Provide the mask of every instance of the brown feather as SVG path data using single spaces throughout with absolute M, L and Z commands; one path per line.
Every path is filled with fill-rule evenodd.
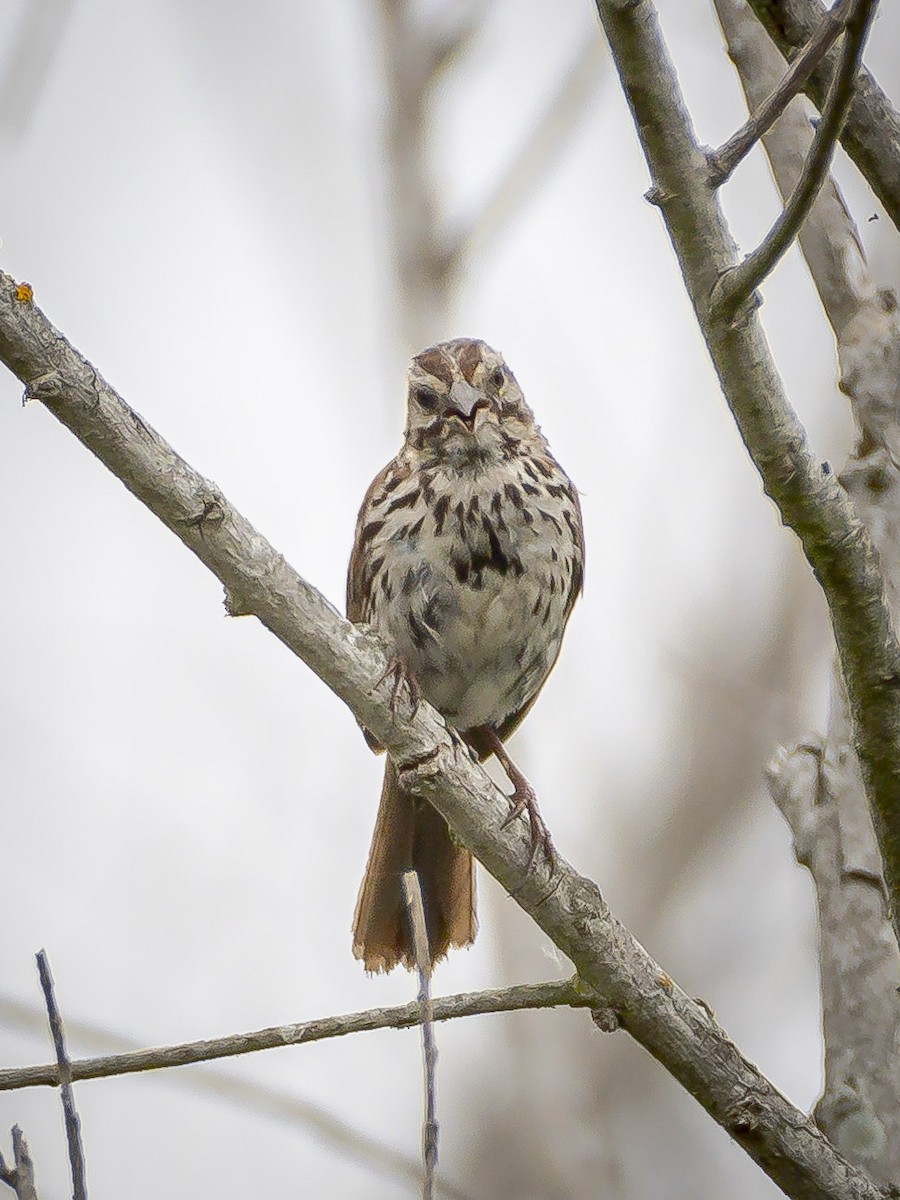
M 388 759 L 374 834 L 353 921 L 353 952 L 369 972 L 388 971 L 400 963 L 413 969 L 415 962 L 402 893 L 401 873 L 413 868 L 419 877 L 432 963 L 446 956 L 449 948 L 469 945 L 476 936 L 474 861 L 467 850 L 453 842 L 446 822 L 430 804 L 412 797 L 399 786 L 395 765 Z

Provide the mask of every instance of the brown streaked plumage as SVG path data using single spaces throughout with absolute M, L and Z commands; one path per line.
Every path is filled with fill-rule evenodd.
M 482 758 L 494 752 L 513 784 L 510 819 L 524 812 L 530 821 L 533 852 L 551 847 L 533 792 L 502 746 L 530 710 L 558 655 L 565 626 L 582 586 L 584 553 L 580 508 L 575 488 L 551 454 L 516 381 L 500 355 L 480 340 L 459 339 L 426 349 L 413 360 L 408 376 L 407 416 L 403 448 L 370 485 L 361 508 L 348 572 L 347 611 L 350 620 L 368 622 L 392 644 L 403 671 Z M 370 972 L 414 965 L 401 893 L 400 874 L 411 867 L 419 873 L 433 961 L 476 937 L 474 865 L 469 852 L 455 844 L 441 815 L 403 790 L 388 760 L 371 849 L 354 916 L 353 950 Z

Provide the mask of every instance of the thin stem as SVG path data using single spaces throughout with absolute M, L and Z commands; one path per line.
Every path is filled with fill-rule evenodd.
M 434 1030 L 434 1005 L 431 993 L 432 961 L 428 938 L 420 881 L 417 873 L 411 869 L 402 875 L 402 884 L 407 914 L 411 930 L 419 983 L 418 1002 L 420 1006 L 425 1076 L 425 1110 L 422 1135 L 423 1175 L 422 1200 L 433 1200 L 438 1152 L 439 1129 L 436 1110 L 436 1071 L 438 1055 Z
M 56 1001 L 52 976 L 46 952 L 42 949 L 36 956 L 37 966 L 56 1054 L 58 1078 L 60 1086 L 73 1188 L 73 1200 L 87 1200 L 84 1154 L 81 1133 L 80 1119 L 75 1104 L 72 1082 L 72 1067 L 66 1051 L 64 1030 L 61 1015 Z
M 711 181 L 714 187 L 721 186 L 730 176 L 742 160 L 782 114 L 793 98 L 799 94 L 846 26 L 853 0 L 840 0 L 823 18 L 812 37 L 800 53 L 794 58 L 787 71 L 771 93 L 750 116 L 743 126 L 716 151 L 710 155 Z
M 727 271 L 712 290 L 711 305 L 715 317 L 727 319 L 750 297 L 787 250 L 797 235 L 826 177 L 837 141 L 852 98 L 856 76 L 866 39 L 878 0 L 857 0 L 852 15 L 848 18 L 840 58 L 810 151 L 790 198 L 765 239 L 743 262 Z

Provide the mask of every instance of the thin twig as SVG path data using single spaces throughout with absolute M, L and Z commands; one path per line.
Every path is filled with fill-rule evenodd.
M 812 37 L 803 49 L 792 61 L 788 69 L 775 88 L 752 113 L 743 126 L 716 151 L 710 155 L 711 179 L 713 186 L 721 186 L 752 148 L 771 127 L 794 97 L 800 93 L 812 74 L 824 58 L 845 27 L 853 0 L 840 0 L 823 18 Z
M 421 1165 L 419 1157 L 394 1149 L 380 1138 L 363 1131 L 324 1106 L 299 1094 L 294 1090 L 251 1079 L 244 1074 L 232 1073 L 215 1063 L 208 1066 L 197 1064 L 190 1072 L 175 1072 L 157 1078 L 167 1086 L 175 1086 L 220 1103 L 224 1101 L 238 1107 L 244 1116 L 255 1115 L 266 1120 L 287 1123 L 295 1130 L 302 1129 L 329 1153 L 336 1153 L 363 1166 L 367 1171 L 391 1177 L 400 1187 L 417 1186 L 421 1178 Z M 68 1040 L 98 1053 L 127 1053 L 141 1048 L 141 1043 L 96 1024 L 75 1020 L 69 1015 L 66 1024 Z M 29 1035 L 44 1034 L 46 1017 L 43 1009 L 0 993 L 0 1026 Z M 438 1181 L 438 1194 L 448 1200 L 473 1200 L 471 1193 L 444 1178 Z
M 413 869 L 403 873 L 402 884 L 407 915 L 411 932 L 419 983 L 418 1002 L 420 1006 L 425 1076 L 425 1112 L 422 1135 L 422 1151 L 424 1168 L 422 1194 L 423 1200 L 433 1200 L 438 1151 L 439 1129 L 436 1114 L 436 1081 L 437 1051 L 434 1027 L 434 1008 L 431 991 L 432 964 L 419 876 Z
M 809 154 L 790 198 L 761 245 L 740 263 L 722 275 L 713 290 L 710 303 L 716 318 L 728 319 L 750 297 L 790 246 L 800 229 L 825 179 L 854 90 L 856 74 L 878 0 L 857 0 L 852 15 L 848 17 L 839 61 Z
M 42 949 L 36 956 L 39 977 L 46 1004 L 49 1022 L 56 1054 L 58 1078 L 64 1115 L 69 1158 L 73 1185 L 73 1200 L 87 1200 L 84 1157 L 79 1116 L 76 1109 L 72 1084 L 72 1068 L 66 1052 L 64 1030 L 61 1015 L 56 1001 L 52 976 L 46 952 Z
M 858 73 L 855 91 L 841 136 L 843 147 L 865 178 L 896 227 L 900 230 L 900 115 L 869 70 L 862 66 Z M 818 0 L 747 0 L 756 16 L 786 60 L 790 60 L 814 34 L 826 12 L 825 6 Z M 821 113 L 833 75 L 837 55 L 833 50 L 811 77 L 804 90 Z
M 17 1200 L 38 1200 L 34 1177 L 34 1164 L 24 1134 L 19 1126 L 14 1125 L 11 1132 L 13 1145 L 14 1166 L 10 1169 L 0 1153 L 0 1181 L 6 1184 L 15 1191 Z
M 385 1028 L 412 1028 L 422 1023 L 422 1006 L 416 1001 L 399 1007 L 380 1008 L 301 1023 L 272 1027 L 250 1033 L 72 1061 L 70 1065 L 72 1080 L 82 1080 L 121 1075 L 184 1065 Z M 576 977 L 568 980 L 526 985 L 443 997 L 433 1001 L 434 1019 L 439 1021 L 484 1014 L 563 1006 L 589 1007 L 597 1001 Z M 52 1064 L 0 1070 L 0 1091 L 37 1086 L 58 1086 L 60 1082 L 59 1068 Z

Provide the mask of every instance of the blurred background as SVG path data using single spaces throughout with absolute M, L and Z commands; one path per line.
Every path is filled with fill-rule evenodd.
M 260 529 L 301 573 L 341 607 L 356 512 L 369 480 L 400 445 L 405 367 L 410 353 L 447 336 L 481 336 L 504 352 L 555 451 L 582 491 L 588 547 L 586 586 L 555 673 L 514 745 L 563 854 L 598 881 L 613 909 L 689 993 L 705 998 L 742 1049 L 802 1108 L 817 1098 L 821 1066 L 813 895 L 761 776 L 774 747 L 825 724 L 830 654 L 825 610 L 796 544 L 763 494 L 716 385 L 657 211 L 642 200 L 648 177 L 589 0 L 339 1 L 8 0 L 0 9 L 0 268 L 33 284 L 36 302 L 123 396 Z M 0 530 L 6 567 L 0 640 L 0 798 L 3 808 L 0 1064 L 22 1066 L 51 1058 L 32 955 L 48 950 L 73 1055 L 206 1037 L 412 999 L 410 976 L 367 978 L 351 955 L 349 929 L 383 771 L 344 706 L 253 619 L 227 620 L 218 583 L 37 403 L 22 409 L 20 383 L 0 374 Z M 422 1071 L 417 1033 L 388 1031 L 155 1075 L 78 1085 L 91 1197 L 315 1195 L 376 1199 L 417 1195 Z M 489 1198 L 765 1198 L 777 1190 L 640 1047 L 566 1011 L 471 1019 L 439 1027 L 440 1173 L 447 1195 Z M 821 457 L 840 465 L 853 441 L 847 406 L 836 390 L 833 341 L 796 251 L 766 284 L 763 317 L 790 394 Z M 570 967 L 492 881 L 480 875 L 480 939 L 437 971 L 439 994 L 566 975 Z M 740 92 L 707 0 L 661 0 L 660 13 L 701 140 L 719 145 L 744 119 Z M 30 1139 L 42 1200 L 71 1194 L 58 1096 L 46 1090 L 0 1094 L 0 1147 L 17 1121 Z M 778 207 L 759 149 L 725 190 L 726 209 L 744 249 L 760 240 Z M 835 167 L 881 282 L 900 282 L 898 242 L 864 185 L 840 155 Z M 900 92 L 900 14 L 884 8 L 866 58 L 887 92 Z

